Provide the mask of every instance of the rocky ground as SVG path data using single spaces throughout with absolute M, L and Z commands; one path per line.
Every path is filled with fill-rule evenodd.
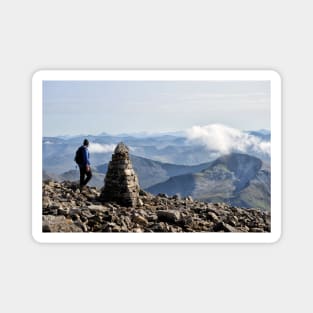
M 74 182 L 64 182 L 44 181 L 43 186 L 43 232 L 270 232 L 270 212 L 253 209 L 246 209 L 229 206 L 223 203 L 208 203 L 195 201 L 190 197 L 181 199 L 177 196 L 170 197 L 163 195 L 154 196 L 141 190 L 137 207 L 124 207 L 112 202 L 103 204 L 100 197 L 101 191 L 93 187 L 87 187 L 81 191 Z

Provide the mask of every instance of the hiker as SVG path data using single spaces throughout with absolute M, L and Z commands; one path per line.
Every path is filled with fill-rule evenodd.
M 88 150 L 89 142 L 86 138 L 83 142 L 83 144 L 76 152 L 75 160 L 79 167 L 80 171 L 80 186 L 81 188 L 85 186 L 90 180 L 92 176 L 92 174 L 90 164 L 90 155 Z

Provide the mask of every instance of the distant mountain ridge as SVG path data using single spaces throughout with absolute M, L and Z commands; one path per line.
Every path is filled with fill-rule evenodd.
M 138 176 L 141 188 L 147 188 L 158 183 L 163 182 L 170 178 L 170 177 L 184 174 L 189 173 L 197 172 L 207 168 L 210 163 L 205 163 L 193 166 L 178 165 L 169 163 L 165 163 L 148 159 L 133 155 L 130 155 L 131 160 L 134 168 Z M 100 165 L 93 167 L 93 177 L 89 184 L 90 186 L 94 186 L 99 188 L 103 187 L 104 183 L 104 179 L 108 166 L 108 162 Z M 43 171 L 43 179 L 53 179 L 59 181 L 67 180 L 71 181 L 75 181 L 79 179 L 79 169 L 71 170 L 59 174 L 55 174 Z
M 148 159 L 134 155 L 130 155 L 134 170 L 135 170 L 138 176 L 140 184 L 142 188 L 147 188 L 158 183 L 163 182 L 173 176 L 183 175 L 184 174 L 197 172 L 207 168 L 210 163 L 205 163 L 197 165 L 191 166 L 173 164 L 169 163 L 165 163 Z M 105 164 L 96 167 L 97 172 L 105 174 L 107 170 L 108 163 Z
M 239 205 L 243 207 L 257 207 L 266 210 L 270 210 L 270 169 L 268 165 L 257 158 L 249 155 L 233 153 L 219 158 L 210 164 L 207 169 L 198 172 L 172 177 L 165 182 L 147 188 L 148 191 L 154 194 L 163 193 L 170 195 L 178 194 L 184 197 L 190 195 L 196 199 L 203 201 L 214 202 L 225 202 L 232 205 Z
M 211 149 L 206 145 L 190 141 L 182 132 L 178 133 L 163 133 L 144 136 L 142 133 L 137 137 L 133 135 L 121 134 L 124 136 L 110 135 L 105 133 L 98 135 L 90 135 L 50 137 L 43 137 L 42 143 L 43 155 L 43 168 L 47 173 L 60 174 L 75 168 L 75 164 L 73 160 L 75 151 L 82 143 L 84 138 L 88 138 L 91 144 L 90 148 L 91 152 L 91 162 L 94 167 L 109 162 L 114 147 L 118 142 L 123 141 L 130 149 L 131 154 L 144 158 L 165 163 L 190 166 L 196 165 L 213 161 L 223 154 Z M 259 131 L 250 131 L 244 132 L 250 135 L 255 139 L 267 144 L 270 139 L 270 131 L 261 130 Z M 270 161 L 270 156 L 266 153 L 260 153 L 251 148 L 250 151 L 243 152 L 262 159 L 264 161 Z

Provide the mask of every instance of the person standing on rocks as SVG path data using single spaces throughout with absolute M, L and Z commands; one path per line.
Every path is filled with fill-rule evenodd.
M 80 171 L 80 186 L 81 188 L 87 185 L 87 184 L 90 180 L 92 178 L 92 174 L 90 164 L 90 154 L 88 149 L 89 143 L 90 142 L 86 139 L 85 139 L 82 146 L 77 150 L 75 160 L 79 167 Z

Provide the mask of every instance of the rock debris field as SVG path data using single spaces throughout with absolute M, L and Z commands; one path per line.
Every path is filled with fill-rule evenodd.
M 257 209 L 248 209 L 230 206 L 224 203 L 207 203 L 193 200 L 190 196 L 181 200 L 178 196 L 169 197 L 165 194 L 153 195 L 141 190 L 135 206 L 124 206 L 112 201 L 107 202 L 103 199 L 101 190 L 91 187 L 84 187 L 81 191 L 76 182 L 65 181 L 60 183 L 51 181 L 44 181 L 42 186 L 43 198 L 43 219 L 42 228 L 43 232 L 270 232 L 270 212 Z

